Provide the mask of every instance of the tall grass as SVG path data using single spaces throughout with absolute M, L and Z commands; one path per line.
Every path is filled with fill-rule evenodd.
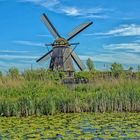
M 59 79 L 60 79 L 60 75 L 58 73 L 54 73 L 45 70 L 27 71 L 21 74 L 14 70 L 14 74 L 9 74 L 5 76 L 1 76 L 0 81 L 0 116 L 18 116 L 41 115 L 45 115 L 54 114 L 62 112 L 66 113 L 69 112 L 140 112 L 140 81 L 139 77 L 135 78 L 126 77 L 122 77 L 117 78 L 105 76 L 104 74 L 86 73 L 84 76 L 89 77 L 90 82 L 87 84 L 83 84 L 75 85 L 75 88 L 69 88 L 61 83 Z M 80 76 L 79 75 L 83 78 L 83 74 L 76 75 Z

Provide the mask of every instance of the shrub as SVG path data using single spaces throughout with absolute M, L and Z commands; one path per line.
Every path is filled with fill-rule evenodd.
M 118 63 L 117 64 L 116 62 L 112 64 L 110 70 L 111 68 L 111 73 L 112 71 L 113 76 L 118 77 L 123 73 L 123 69 L 124 70 L 122 65 Z
M 17 68 L 13 67 L 9 69 L 8 72 L 9 77 L 11 77 L 13 79 L 17 79 L 19 76 L 19 70 Z

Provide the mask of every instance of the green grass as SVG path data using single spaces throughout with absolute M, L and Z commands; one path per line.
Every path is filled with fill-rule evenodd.
M 60 79 L 59 74 L 46 71 L 39 70 L 35 71 L 28 71 L 21 75 L 19 74 L 13 77 L 8 75 L 0 77 L 0 116 L 19 116 L 42 115 L 46 115 L 62 113 L 100 112 L 140 112 L 140 78 L 120 78 L 122 77 L 116 78 L 112 77 L 106 78 L 100 77 L 99 79 L 95 73 L 88 73 L 91 74 L 90 78 L 90 82 L 87 84 L 81 84 L 77 85 L 72 88 L 70 88 L 62 84 L 59 79 Z M 87 71 L 85 75 L 88 75 Z M 83 73 L 82 76 L 83 78 Z

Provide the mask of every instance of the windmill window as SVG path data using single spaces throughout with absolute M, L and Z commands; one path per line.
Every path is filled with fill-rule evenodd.
M 63 41 L 61 41 L 60 44 L 64 45 L 66 43 Z

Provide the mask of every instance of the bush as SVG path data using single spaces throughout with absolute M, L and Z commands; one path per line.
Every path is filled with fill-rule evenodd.
M 13 79 L 17 79 L 19 76 L 19 70 L 17 68 L 13 67 L 9 69 L 8 73 L 9 77 L 11 77 Z
M 122 74 L 124 70 L 122 65 L 118 63 L 116 63 L 116 62 L 112 64 L 110 70 L 111 68 L 111 71 L 113 75 L 113 76 L 118 77 Z

